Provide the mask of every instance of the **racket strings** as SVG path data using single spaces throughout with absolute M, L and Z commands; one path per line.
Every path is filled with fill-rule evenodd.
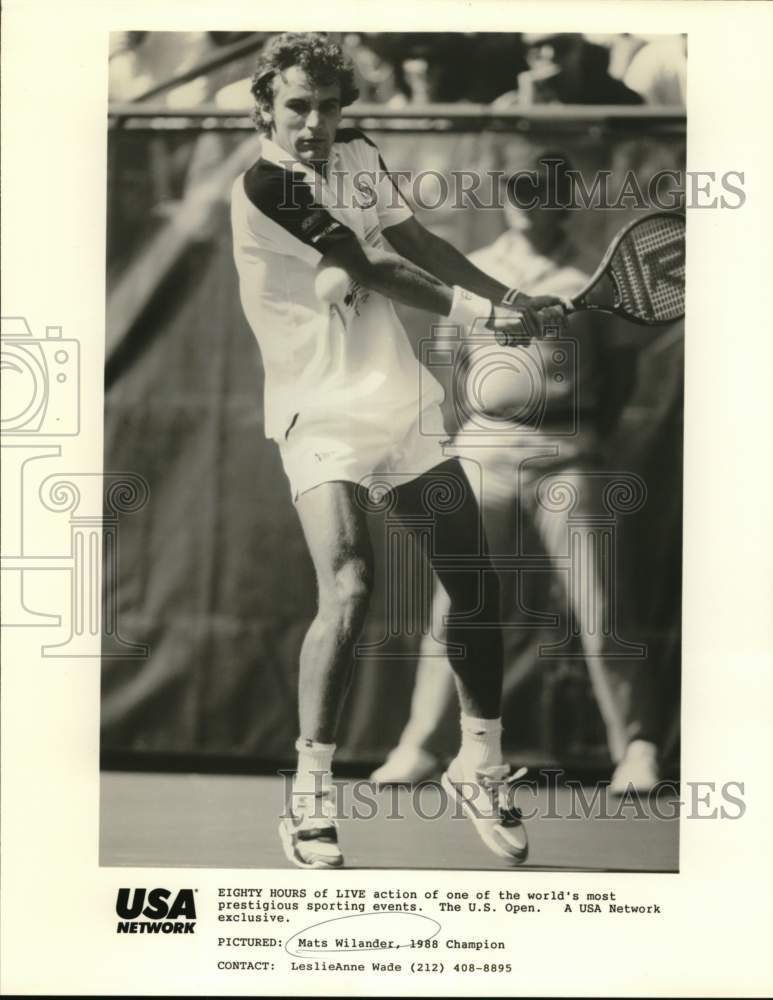
M 621 242 L 610 263 L 620 295 L 620 306 L 632 316 L 650 322 L 662 322 L 679 318 L 684 314 L 685 290 L 685 256 L 684 223 L 681 218 L 660 218 L 647 220 L 631 229 Z

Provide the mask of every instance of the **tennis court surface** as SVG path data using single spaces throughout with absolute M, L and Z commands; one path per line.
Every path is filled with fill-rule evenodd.
M 281 777 L 210 774 L 182 774 L 106 771 L 101 778 L 100 863 L 106 866 L 233 868 L 289 868 L 277 835 L 278 818 L 284 808 L 285 786 Z M 674 792 L 661 794 L 656 811 L 645 799 L 622 806 L 602 788 L 587 818 L 576 795 L 566 787 L 551 790 L 542 787 L 515 800 L 526 816 L 531 849 L 528 863 L 516 870 L 674 872 L 678 871 L 679 821 Z M 359 806 L 354 781 L 337 781 L 341 813 L 350 814 L 355 804 L 362 818 L 341 818 L 339 833 L 348 869 L 510 869 L 482 845 L 469 820 L 456 816 L 437 783 L 411 788 L 376 789 L 369 783 L 359 785 Z M 593 804 L 594 787 L 583 788 L 584 801 Z

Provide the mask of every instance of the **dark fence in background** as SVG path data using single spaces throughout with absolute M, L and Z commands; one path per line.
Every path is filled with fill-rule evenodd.
M 315 609 L 314 578 L 275 445 L 262 436 L 262 370 L 254 337 L 243 319 L 231 251 L 228 200 L 232 180 L 256 155 L 259 143 L 242 115 L 198 109 L 162 118 L 156 108 L 115 108 L 108 136 L 108 293 L 106 341 L 105 470 L 138 472 L 148 483 L 151 498 L 143 509 L 121 519 L 118 570 L 105 584 L 116 589 L 122 638 L 149 646 L 146 659 L 121 658 L 105 643 L 102 694 L 102 746 L 106 764 L 140 765 L 158 755 L 179 755 L 197 765 L 209 759 L 228 767 L 292 760 L 296 726 L 297 659 L 302 638 Z M 601 319 L 595 331 L 609 416 L 607 437 L 609 466 L 643 475 L 649 489 L 646 506 L 620 522 L 621 632 L 630 641 L 646 643 L 661 712 L 663 752 L 675 761 L 678 747 L 681 577 L 683 340 L 681 326 L 656 332 L 624 329 L 615 320 Z M 588 179 L 599 170 L 612 171 L 611 191 L 633 169 L 642 188 L 659 169 L 684 169 L 685 123 L 679 115 L 614 109 L 538 109 L 528 116 L 490 116 L 481 109 L 456 107 L 392 116 L 366 108 L 358 120 L 373 136 L 393 169 L 505 171 L 521 163 L 524 149 L 563 151 Z M 580 660 L 539 657 L 537 647 L 558 637 L 550 629 L 508 634 L 508 692 L 504 714 L 510 748 L 540 761 L 592 766 L 606 761 L 604 731 Z M 340 737 L 342 761 L 377 762 L 393 744 L 406 718 L 415 669 L 416 635 L 391 639 L 385 657 L 360 661 Z M 423 222 L 466 252 L 487 244 L 505 229 L 501 210 L 445 207 L 417 212 Z M 569 226 L 592 272 L 613 233 L 636 212 L 624 209 L 573 212 Z M 527 604 L 550 609 L 555 582 L 535 572 Z M 385 633 L 384 594 L 377 591 L 363 642 L 374 642 Z M 414 344 L 430 334 L 432 318 L 415 310 L 401 311 Z M 374 516 L 373 533 L 379 566 L 383 567 L 383 524 Z

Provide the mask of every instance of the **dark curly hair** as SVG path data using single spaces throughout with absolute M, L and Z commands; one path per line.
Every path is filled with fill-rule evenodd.
M 341 105 L 346 106 L 356 100 L 358 93 L 354 83 L 354 70 L 346 60 L 340 47 L 321 33 L 305 33 L 285 32 L 270 39 L 260 53 L 250 88 L 255 101 L 255 107 L 252 113 L 253 122 L 259 131 L 268 131 L 270 127 L 269 117 L 273 104 L 273 80 L 275 75 L 294 66 L 300 67 L 315 85 L 327 85 L 338 82 L 341 89 Z

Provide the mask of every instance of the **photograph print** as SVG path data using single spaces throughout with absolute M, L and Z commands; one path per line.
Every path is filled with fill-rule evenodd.
M 685 220 L 693 193 L 685 171 L 687 36 L 544 32 L 370 33 L 117 31 L 110 36 L 107 138 L 107 272 L 104 452 L 105 493 L 101 705 L 100 863 L 105 866 L 155 867 L 673 872 L 679 871 Z

